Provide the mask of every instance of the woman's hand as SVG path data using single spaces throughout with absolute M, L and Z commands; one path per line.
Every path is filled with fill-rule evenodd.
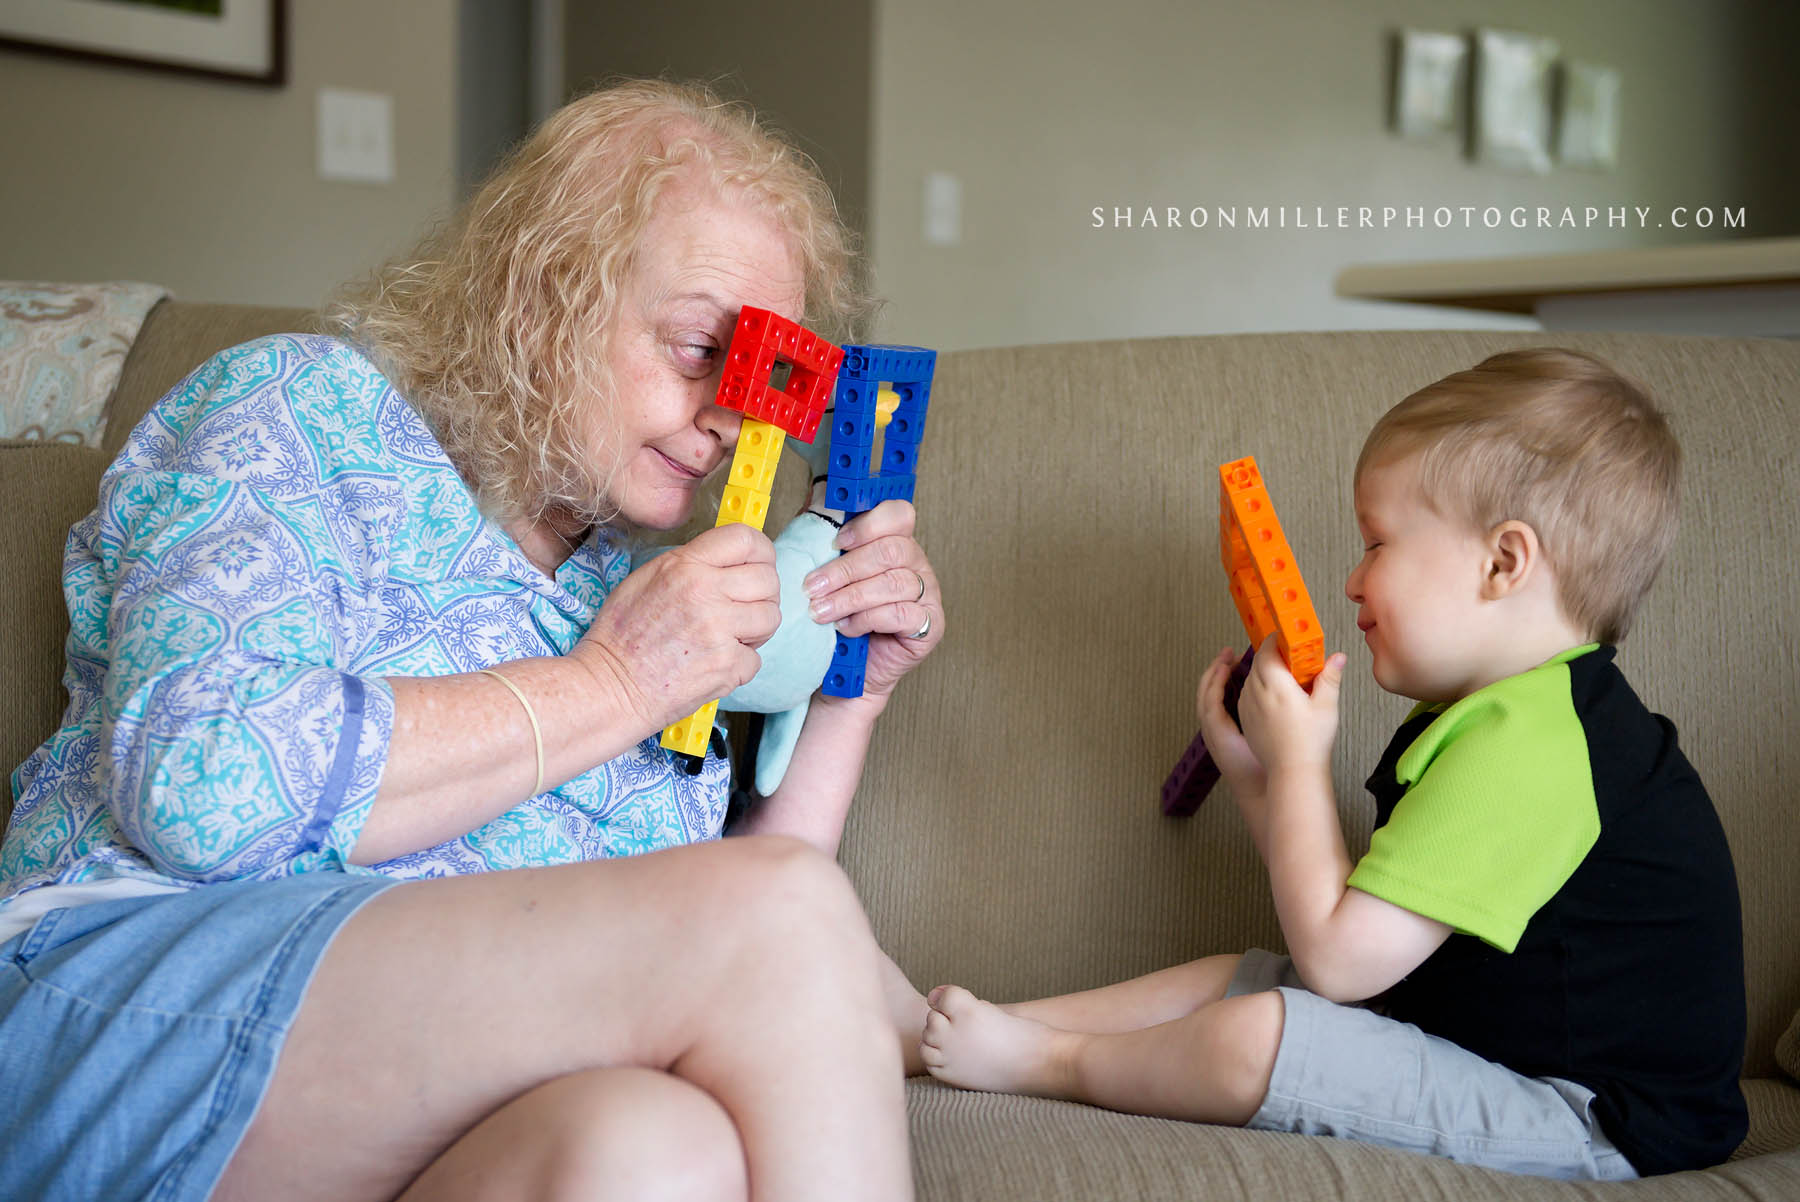
M 1328 771 L 1338 725 L 1338 698 L 1345 657 L 1341 653 L 1330 656 L 1308 692 L 1299 685 L 1282 659 L 1272 633 L 1259 649 L 1239 701 L 1239 717 L 1248 747 L 1271 776 L 1288 768 L 1314 768 Z
M 736 523 L 706 530 L 686 545 L 657 556 L 630 574 L 607 598 L 591 628 L 572 652 L 604 687 L 614 688 L 647 730 L 659 730 L 732 691 L 755 675 L 761 663 L 755 649 L 771 637 L 780 624 L 779 585 L 772 542 L 752 526 Z
M 863 696 L 884 702 L 900 679 L 927 656 L 942 639 L 945 625 L 942 597 L 934 571 L 914 535 L 916 511 L 907 500 L 889 500 L 846 523 L 835 543 L 844 553 L 807 576 L 806 585 L 815 621 L 834 624 L 844 636 L 870 635 Z

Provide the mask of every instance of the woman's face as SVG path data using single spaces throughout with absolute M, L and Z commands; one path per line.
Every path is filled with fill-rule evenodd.
M 753 208 L 686 181 L 673 181 L 660 196 L 658 211 L 644 233 L 627 287 L 610 356 L 617 397 L 614 415 L 622 462 L 609 493 L 623 520 L 646 528 L 669 529 L 683 524 L 703 480 L 726 460 L 735 446 L 742 415 L 714 404 L 725 352 L 742 307 L 751 304 L 798 322 L 804 309 L 804 272 L 787 236 L 770 218 Z

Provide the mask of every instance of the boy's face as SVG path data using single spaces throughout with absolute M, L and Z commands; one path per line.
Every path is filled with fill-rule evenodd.
M 1409 456 L 1366 468 L 1355 489 L 1356 512 L 1365 552 L 1344 586 L 1347 596 L 1358 605 L 1358 625 L 1372 654 L 1374 678 L 1387 691 L 1427 702 L 1450 702 L 1461 698 L 1488 681 L 1480 655 L 1481 587 L 1487 563 L 1487 549 L 1482 535 L 1438 514 L 1427 502 L 1419 486 L 1417 459 Z

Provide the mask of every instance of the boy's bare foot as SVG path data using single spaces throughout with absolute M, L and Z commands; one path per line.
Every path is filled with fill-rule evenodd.
M 932 1076 L 961 1088 L 1061 1098 L 1071 1096 L 1070 1054 L 1072 1042 L 1080 1037 L 1010 1013 L 954 985 L 937 987 L 926 997 L 930 1008 L 919 1053 Z

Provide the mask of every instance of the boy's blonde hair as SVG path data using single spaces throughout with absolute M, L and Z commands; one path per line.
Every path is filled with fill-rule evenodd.
M 1506 520 L 1521 520 L 1533 528 L 1558 579 L 1559 600 L 1566 616 L 1599 643 L 1620 642 L 1673 545 L 1677 527 L 1681 451 L 1665 417 L 1641 387 L 1592 355 L 1564 349 L 1540 348 L 1501 353 L 1419 390 L 1389 410 L 1371 429 L 1355 468 L 1358 481 L 1368 469 L 1416 455 L 1424 498 L 1437 512 L 1483 532 Z
M 726 102 L 703 86 L 634 79 L 579 97 L 554 114 L 508 155 L 459 213 L 409 252 L 334 298 L 324 322 L 366 350 L 428 424 L 490 518 L 536 520 L 553 511 L 589 522 L 613 520 L 608 491 L 619 467 L 620 448 L 590 443 L 591 409 L 615 403 L 609 356 L 624 286 L 664 188 L 679 177 L 696 176 L 715 193 L 744 199 L 771 216 L 785 232 L 804 273 L 807 324 L 839 342 L 873 310 L 855 270 L 853 235 L 840 219 L 834 199 L 811 160 L 742 105 Z

